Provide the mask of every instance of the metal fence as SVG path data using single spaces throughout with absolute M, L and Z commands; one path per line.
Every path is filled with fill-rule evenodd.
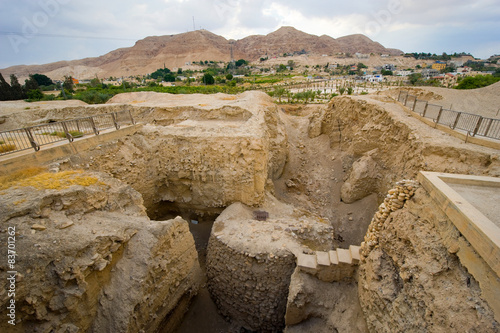
M 133 124 L 135 123 L 130 111 L 117 112 L 58 122 L 54 122 L 25 128 L 0 132 L 0 156 L 29 149 L 33 149 L 38 152 L 42 146 L 65 140 L 73 142 L 75 138 L 91 135 L 99 135 L 100 131 L 111 129 L 118 129 L 123 125 Z
M 441 106 L 433 104 L 430 104 L 426 101 L 417 99 L 417 97 L 409 94 L 407 91 L 400 91 L 398 97 L 398 101 L 408 107 L 414 112 L 418 113 L 420 116 L 431 119 L 437 124 L 448 126 L 453 129 L 463 130 L 467 132 L 468 135 L 473 136 L 478 135 L 494 139 L 500 140 L 500 119 L 487 118 L 474 114 L 445 109 Z

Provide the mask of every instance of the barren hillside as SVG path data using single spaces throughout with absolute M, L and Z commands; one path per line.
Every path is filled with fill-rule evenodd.
M 200 60 L 227 61 L 231 60 L 231 44 L 233 44 L 233 54 L 236 59 L 243 58 L 254 62 L 266 54 L 270 56 L 305 51 L 311 56 L 332 55 L 340 52 L 351 53 L 359 52 L 366 53 L 376 53 L 401 54 L 400 50 L 388 49 L 362 35 L 354 35 L 342 37 L 337 39 L 324 35 L 320 37 L 308 34 L 291 27 L 284 27 L 265 36 L 260 35 L 247 37 L 237 41 L 230 40 L 205 30 L 199 30 L 175 35 L 153 36 L 137 41 L 134 46 L 115 50 L 99 57 L 70 61 L 62 61 L 48 64 L 28 66 L 24 65 L 14 66 L 0 70 L 4 77 L 14 74 L 20 77 L 26 77 L 31 73 L 41 73 L 58 80 L 65 75 L 72 75 L 80 79 L 93 78 L 97 73 L 100 77 L 140 75 L 146 74 L 164 66 L 171 68 L 181 67 L 185 68 L 187 63 Z

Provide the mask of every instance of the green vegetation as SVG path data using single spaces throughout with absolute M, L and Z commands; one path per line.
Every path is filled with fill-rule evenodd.
M 207 85 L 213 85 L 215 82 L 215 80 L 213 76 L 209 73 L 205 73 L 203 77 L 202 78 L 202 82 Z
M 240 59 L 236 61 L 235 64 L 236 68 L 243 66 L 244 66 L 248 65 L 248 61 L 247 61 L 243 59 Z
M 58 136 L 56 137 L 66 138 L 66 133 L 62 131 L 55 131 L 50 133 L 48 132 L 43 133 L 43 135 Z M 69 134 L 75 138 L 81 137 L 85 134 L 83 132 L 77 131 L 68 131 Z
M 151 76 L 152 79 L 168 82 L 175 82 L 176 78 L 176 75 L 172 73 L 170 69 L 166 68 L 162 68 L 164 69 L 159 69 L 152 73 Z
M 47 86 L 54 85 L 54 83 L 50 78 L 45 75 L 41 74 L 33 74 L 33 78 L 37 83 L 40 86 Z
M 490 75 L 478 75 L 476 76 L 463 78 L 455 88 L 458 89 L 474 89 L 488 86 L 489 85 L 493 84 L 500 81 L 500 77 L 498 77 Z
M 442 55 L 438 55 L 429 53 L 419 53 L 415 52 L 413 53 L 409 53 L 405 54 L 405 57 L 414 57 L 415 59 L 428 60 L 443 60 L 441 61 L 451 60 L 452 58 L 456 58 L 464 56 L 472 56 L 470 55 L 472 54 L 463 52 L 459 53 L 455 53 L 451 55 L 446 54 L 448 53 L 443 53 Z
M 102 104 L 107 102 L 107 101 L 113 97 L 113 94 L 107 93 L 98 90 L 101 90 L 99 89 L 94 89 L 90 90 L 91 89 L 84 91 L 80 92 L 74 96 L 75 98 L 83 101 L 89 104 Z

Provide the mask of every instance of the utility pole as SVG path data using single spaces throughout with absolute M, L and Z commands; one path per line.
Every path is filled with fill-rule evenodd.
M 195 25 L 195 19 L 193 15 L 192 19 L 193 17 L 193 31 L 195 31 L 196 30 Z

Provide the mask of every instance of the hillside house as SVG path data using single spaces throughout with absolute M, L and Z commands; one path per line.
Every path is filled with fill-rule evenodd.
M 434 69 L 430 68 L 432 69 L 423 69 L 421 72 L 422 77 L 428 79 L 439 75 L 439 70 Z
M 447 64 L 445 63 L 447 62 L 437 61 L 433 64 L 432 64 L 431 68 L 436 70 L 440 71 L 445 69 Z
M 395 72 L 395 75 L 399 76 L 403 76 L 404 77 L 408 76 L 412 74 L 412 71 L 406 70 L 400 70 Z
M 367 75 L 363 76 L 363 78 L 366 82 L 377 83 L 382 82 L 384 78 L 383 79 L 383 75 L 379 74 L 375 74 L 377 75 Z

